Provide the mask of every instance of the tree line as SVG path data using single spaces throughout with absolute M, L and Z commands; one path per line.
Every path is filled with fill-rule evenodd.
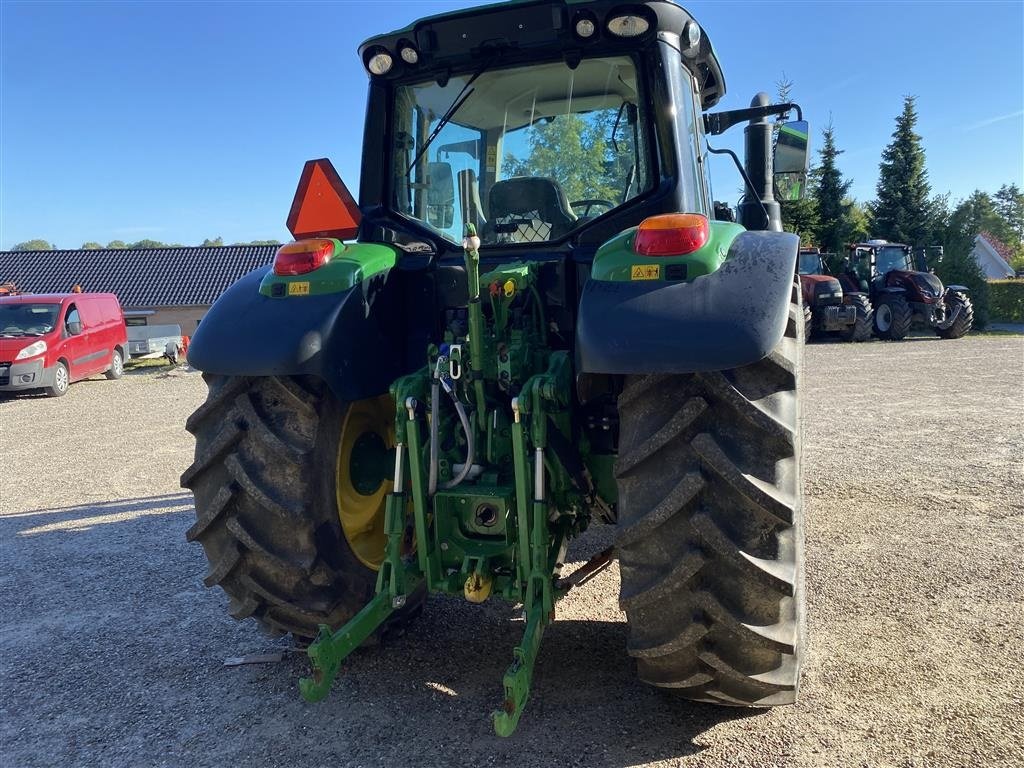
M 104 245 L 98 242 L 89 241 L 82 244 L 79 249 L 86 250 L 117 249 L 148 249 L 193 247 L 178 243 L 167 243 L 150 239 L 145 239 L 134 242 L 127 242 L 120 240 L 113 240 Z M 21 251 L 58 250 L 57 246 L 44 239 L 33 239 L 13 245 L 11 251 Z M 262 245 L 280 245 L 280 241 L 271 239 L 272 240 L 256 240 L 244 242 L 238 242 L 227 244 L 233 246 Z M 219 247 L 225 245 L 222 237 L 204 239 L 198 247 Z
M 995 192 L 976 190 L 965 199 L 953 201 L 950 194 L 932 194 L 921 136 L 916 131 L 918 119 L 915 96 L 906 96 L 889 143 L 882 152 L 875 199 L 863 204 L 849 196 L 853 180 L 844 176 L 837 162 L 843 152 L 837 144 L 835 127 L 830 123 L 824 127 L 817 162 L 810 167 L 808 196 L 802 201 L 782 203 L 783 228 L 800 235 L 802 244 L 819 247 L 823 252 L 842 253 L 847 244 L 875 238 L 916 246 L 943 245 L 945 255 L 935 271 L 944 282 L 966 284 L 974 296 L 977 324 L 982 328 L 987 319 L 988 286 L 983 272 L 971 254 L 976 236 L 983 233 L 993 236 L 1007 247 L 1013 269 L 1024 270 L 1024 194 L 1016 184 L 1004 184 Z M 784 78 L 777 83 L 779 104 L 788 100 L 792 82 Z

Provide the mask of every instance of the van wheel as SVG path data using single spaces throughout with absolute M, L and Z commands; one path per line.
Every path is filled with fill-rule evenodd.
M 118 350 L 114 349 L 112 356 L 112 361 L 109 369 L 105 372 L 106 378 L 113 380 L 120 379 L 123 375 L 123 366 L 122 353 Z
M 53 385 L 45 389 L 47 396 L 52 397 L 59 397 L 65 395 L 70 384 L 70 378 L 67 366 L 63 362 L 58 361 L 55 367 Z

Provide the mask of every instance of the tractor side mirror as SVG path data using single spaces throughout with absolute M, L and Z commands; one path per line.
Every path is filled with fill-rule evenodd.
M 454 175 L 451 164 L 446 162 L 430 162 L 428 166 L 428 181 L 426 215 L 429 224 L 439 229 L 450 229 L 454 224 L 455 200 L 455 186 Z
M 774 151 L 774 179 L 778 199 L 785 201 L 794 201 L 802 199 L 805 195 L 809 156 L 809 127 L 807 121 L 802 120 L 783 123 L 779 129 Z

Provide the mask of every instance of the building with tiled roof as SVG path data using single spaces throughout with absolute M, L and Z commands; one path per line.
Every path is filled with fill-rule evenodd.
M 0 251 L 0 285 L 11 281 L 19 291 L 32 293 L 67 292 L 79 285 L 86 292 L 110 292 L 118 296 L 129 322 L 154 325 L 179 324 L 183 333 L 191 335 L 208 308 L 228 286 L 252 270 L 270 264 L 278 245 L 240 245 L 236 246 L 136 249 L 57 250 L 39 251 Z

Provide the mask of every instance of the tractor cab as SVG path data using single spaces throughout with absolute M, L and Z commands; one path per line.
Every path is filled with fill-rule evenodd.
M 916 299 L 925 303 L 933 303 L 940 298 L 943 290 L 940 281 L 932 274 L 915 270 L 915 258 L 913 249 L 907 245 L 882 241 L 870 241 L 850 246 L 852 267 L 846 271 L 856 278 L 862 290 L 883 291 L 887 288 L 902 288 L 914 294 Z M 869 284 L 871 288 L 864 288 Z
M 820 275 L 827 274 L 823 264 L 821 255 L 817 249 L 811 250 L 801 250 L 798 259 L 798 273 L 801 275 Z
M 595 249 L 618 233 L 654 215 L 688 211 L 714 221 L 714 203 L 708 177 L 705 135 L 721 132 L 738 120 L 701 115 L 725 94 L 724 78 L 710 42 L 690 13 L 673 3 L 654 0 L 630 6 L 602 1 L 578 3 L 548 2 L 510 3 L 427 18 L 401 30 L 365 41 L 359 51 L 371 81 L 359 202 L 366 220 L 360 232 L 379 240 L 415 245 L 439 256 L 459 255 L 466 226 L 474 225 L 485 257 L 500 250 L 531 258 L 555 251 L 591 256 Z M 779 170 L 799 177 L 806 166 L 806 122 L 780 142 Z M 746 229 L 771 229 L 773 199 L 758 192 L 757 221 Z M 783 113 L 775 104 L 756 114 L 742 114 L 743 119 Z
M 604 2 L 573 4 L 546 2 L 502 5 L 424 19 L 405 29 L 366 41 L 359 50 L 371 79 L 365 157 L 383 158 L 385 162 L 364 162 L 359 202 L 374 230 L 396 242 L 424 242 L 439 255 L 460 251 L 466 225 L 474 225 L 484 249 L 544 250 L 593 249 L 619 231 L 653 214 L 686 211 L 712 217 L 711 193 L 704 164 L 702 110 L 714 105 L 724 93 L 724 80 L 711 46 L 690 14 L 672 3 L 650 2 L 627 8 Z M 670 97 L 675 105 L 671 110 L 655 109 L 656 100 Z

